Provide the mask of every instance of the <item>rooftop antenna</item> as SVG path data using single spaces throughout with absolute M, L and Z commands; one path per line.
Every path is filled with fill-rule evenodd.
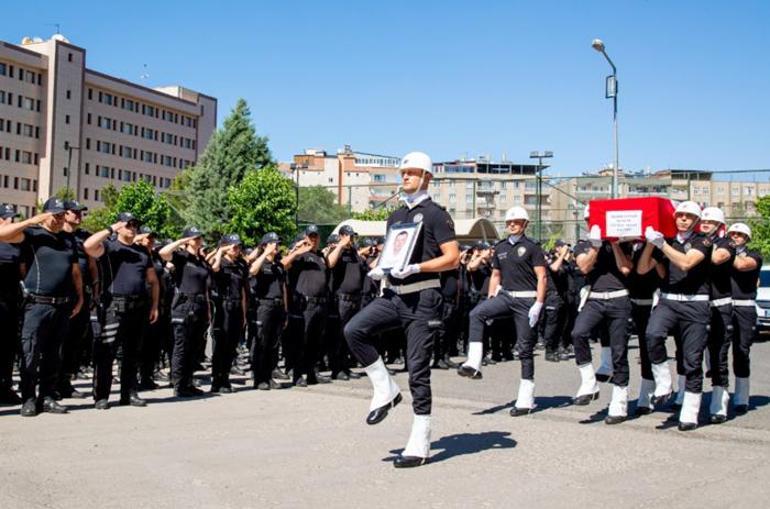
M 148 68 L 147 64 L 143 64 L 143 71 L 144 71 L 140 76 L 140 80 L 142 81 L 146 81 L 150 76 L 148 72 Z
M 58 23 L 53 23 L 48 25 L 48 26 L 52 26 L 56 27 L 56 35 L 61 34 L 60 26 L 62 26 Z

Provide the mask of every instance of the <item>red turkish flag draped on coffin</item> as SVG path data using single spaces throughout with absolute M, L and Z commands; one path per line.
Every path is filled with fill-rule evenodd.
M 626 198 L 595 200 L 591 200 L 589 204 L 589 228 L 594 225 L 600 226 L 603 239 L 615 239 L 623 237 L 643 237 L 645 230 L 648 226 L 664 234 L 665 237 L 673 237 L 677 233 L 674 215 L 675 205 L 670 199 L 658 197 L 646 197 L 642 198 Z

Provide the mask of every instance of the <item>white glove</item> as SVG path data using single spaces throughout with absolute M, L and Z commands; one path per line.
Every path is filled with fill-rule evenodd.
M 602 244 L 601 232 L 601 228 L 597 225 L 593 225 L 590 230 L 588 238 L 592 246 L 596 248 L 600 248 Z
M 665 242 L 663 234 L 653 229 L 652 227 L 648 226 L 645 231 L 645 236 L 646 240 L 654 245 L 658 248 L 662 248 Z
M 413 274 L 416 274 L 420 272 L 420 268 L 419 264 L 410 264 L 402 269 L 395 269 L 391 270 L 390 275 L 391 276 L 398 279 L 403 279 Z
M 541 312 L 543 307 L 543 303 L 536 301 L 531 307 L 528 312 L 529 323 L 530 327 L 534 327 L 537 323 Z
M 367 274 L 367 276 L 371 278 L 373 280 L 378 281 L 384 278 L 385 274 L 382 268 L 377 267 L 375 268 L 370 270 Z

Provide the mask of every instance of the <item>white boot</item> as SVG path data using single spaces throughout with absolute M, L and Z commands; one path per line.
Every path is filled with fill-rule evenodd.
M 733 397 L 733 405 L 737 413 L 743 413 L 747 411 L 749 402 L 750 392 L 750 379 L 747 377 L 735 377 L 735 389 Z
M 381 357 L 372 364 L 363 368 L 371 381 L 374 393 L 370 405 L 370 412 L 391 402 L 400 394 L 400 390 L 390 375 Z
M 409 439 L 405 448 L 401 456 L 406 457 L 428 458 L 430 447 L 430 425 L 431 415 L 414 415 L 413 423 Z
M 534 397 L 535 384 L 533 380 L 521 379 L 519 387 L 518 394 L 514 407 L 511 412 L 513 416 L 525 414 L 535 408 Z
M 608 417 L 604 420 L 608 424 L 615 424 L 625 421 L 627 416 L 628 394 L 628 386 L 622 387 L 617 385 L 613 385 L 612 398 L 608 410 Z
M 655 387 L 654 392 L 654 398 L 664 398 L 672 392 L 672 383 L 670 370 L 667 361 L 659 364 L 652 364 L 651 368 L 653 373 Z
M 702 395 L 700 393 L 696 393 L 685 391 L 679 420 L 679 429 L 682 431 L 688 431 L 696 428 L 698 423 L 698 417 Z
M 721 386 L 714 386 L 712 390 L 711 401 L 709 410 L 711 422 L 714 424 L 725 422 L 727 418 L 727 409 L 729 401 L 729 394 L 726 388 Z
M 651 402 L 651 398 L 654 392 L 655 386 L 655 381 L 643 378 L 642 377 L 640 385 L 639 396 L 637 402 L 637 413 L 648 413 L 643 410 L 638 409 L 646 409 L 649 411 L 655 409 Z
M 475 342 L 469 342 L 468 347 L 468 356 L 466 362 L 462 365 L 467 366 L 479 371 L 481 366 L 483 354 L 483 346 L 482 342 Z
M 599 387 L 596 381 L 595 373 L 592 364 L 586 364 L 579 367 L 581 382 L 575 399 L 584 399 L 586 402 L 582 404 L 587 404 L 592 399 L 598 399 Z M 593 397 L 589 399 L 584 396 L 593 395 Z
M 596 374 L 599 378 L 608 379 L 611 377 L 613 370 L 612 354 L 610 346 L 602 346 L 601 349 L 600 361 L 600 365 L 596 371 Z
M 686 376 L 682 375 L 678 375 L 677 382 L 677 393 L 675 401 L 675 405 L 681 406 L 683 404 L 684 394 L 686 390 Z

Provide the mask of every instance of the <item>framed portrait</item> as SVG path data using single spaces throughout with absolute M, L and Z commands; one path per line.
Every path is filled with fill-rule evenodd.
M 392 226 L 388 232 L 378 266 L 387 272 L 393 269 L 402 269 L 409 263 L 419 234 L 422 227 L 422 223 L 399 223 Z

